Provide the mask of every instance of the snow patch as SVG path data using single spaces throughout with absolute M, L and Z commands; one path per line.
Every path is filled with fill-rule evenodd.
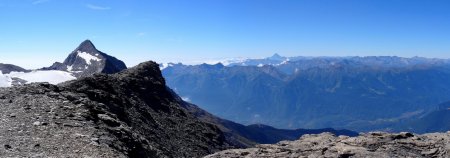
M 288 64 L 288 62 L 291 60 L 287 59 L 277 64 L 268 64 L 271 65 L 278 66 Z
M 176 65 L 177 64 L 175 64 L 171 62 L 169 63 L 160 63 L 160 70 L 163 70 L 169 67 L 172 67 Z
M 73 65 L 69 66 L 67 66 L 67 71 L 71 72 L 73 69 Z
M 240 63 L 245 61 L 249 59 L 250 58 L 238 57 L 236 58 L 212 58 L 194 59 L 190 59 L 184 60 L 186 59 L 181 59 L 175 62 L 175 63 L 181 63 L 185 65 L 196 65 L 203 64 L 203 63 L 212 65 L 216 64 L 221 63 L 225 66 L 229 66 L 231 64 Z M 165 63 L 161 63 L 163 64 L 163 68 L 167 68 L 165 66 L 169 67 L 174 63 L 173 61 L 169 61 Z
M 92 60 L 97 61 L 101 61 L 101 59 L 97 57 L 85 52 L 77 51 L 77 56 L 80 57 L 85 60 L 88 65 L 91 65 L 91 62 Z
M 191 101 L 189 97 L 181 97 L 183 101 L 190 102 Z
M 12 82 L 12 79 L 2 73 L 2 71 L 0 71 L 0 87 L 10 87 Z
M 160 70 L 164 70 L 165 68 L 169 67 L 170 63 L 161 63 L 160 66 Z
M 225 66 L 227 66 L 231 64 L 237 63 L 241 63 L 246 61 L 247 60 L 249 59 L 247 58 L 239 57 L 241 58 L 230 58 L 222 60 L 221 63 Z
M 27 83 L 40 82 L 47 82 L 51 84 L 56 84 L 67 81 L 76 79 L 71 73 L 63 71 L 54 70 L 50 70 L 46 71 L 36 70 L 37 71 L 25 72 L 12 72 L 9 74 L 3 75 L 10 79 L 13 78 L 19 78 L 27 81 Z

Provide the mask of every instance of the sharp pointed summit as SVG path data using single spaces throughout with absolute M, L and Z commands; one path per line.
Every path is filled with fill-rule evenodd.
M 49 70 L 61 70 L 71 72 L 74 76 L 79 77 L 83 77 L 91 75 L 95 73 L 105 73 L 109 74 L 119 72 L 127 68 L 124 62 L 112 56 L 106 54 L 96 49 L 93 43 L 89 40 L 85 40 L 73 51 L 69 55 L 64 61 L 63 63 L 57 62 L 51 66 L 42 69 Z
M 92 42 L 88 39 L 84 41 L 75 49 L 80 51 L 83 52 L 93 52 L 98 51 Z
M 275 53 L 275 54 L 268 58 L 268 59 L 273 60 L 281 60 L 279 61 L 285 60 L 286 57 L 283 57 L 281 56 L 277 53 Z
M 275 58 L 280 58 L 281 56 L 277 53 L 276 53 L 271 56 Z

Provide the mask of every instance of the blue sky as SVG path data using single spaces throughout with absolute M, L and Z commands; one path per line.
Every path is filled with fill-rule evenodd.
M 394 55 L 407 57 L 416 56 L 450 58 L 450 1 L 439 0 L 288 0 L 0 0 L 0 62 L 11 63 L 27 68 L 36 68 L 50 65 L 56 61 L 62 61 L 80 43 L 86 39 L 91 39 L 98 49 L 121 59 L 129 66 L 148 60 L 155 60 L 161 62 L 233 57 L 265 57 L 277 53 L 287 56 L 345 56 Z

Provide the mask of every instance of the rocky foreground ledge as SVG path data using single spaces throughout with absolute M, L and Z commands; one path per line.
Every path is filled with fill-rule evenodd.
M 0 88 L 0 158 L 9 157 L 103 157 L 107 158 L 146 157 L 199 157 L 232 147 L 225 141 L 225 137 L 218 127 L 200 120 L 183 108 L 176 95 L 171 93 L 165 85 L 165 81 L 161 75 L 158 64 L 154 62 L 146 62 L 116 74 L 96 74 L 92 76 L 56 85 L 45 83 L 36 83 L 6 88 Z
M 293 141 L 282 141 L 276 144 L 266 144 L 258 145 L 254 148 L 242 149 L 234 149 L 222 151 L 205 157 L 208 158 L 220 158 L 255 157 L 343 157 L 415 157 L 450 157 L 450 132 L 444 133 L 434 133 L 421 135 L 417 135 L 409 133 L 390 134 L 390 133 L 373 132 L 371 133 L 363 134 L 357 137 L 337 136 L 330 133 L 315 134 L 302 136 L 299 140 Z

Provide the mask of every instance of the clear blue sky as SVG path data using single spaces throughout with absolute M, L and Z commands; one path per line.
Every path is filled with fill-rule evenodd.
M 34 68 L 51 65 L 55 61 L 62 61 L 82 40 L 89 39 L 102 51 L 122 59 L 130 66 L 146 60 L 171 61 L 210 58 L 237 57 L 264 57 L 276 53 L 287 56 L 344 56 L 393 55 L 409 57 L 416 56 L 450 58 L 450 1 L 444 0 L 290 0 L 138 0 L 0 0 L 0 62 L 16 64 L 28 68 Z

